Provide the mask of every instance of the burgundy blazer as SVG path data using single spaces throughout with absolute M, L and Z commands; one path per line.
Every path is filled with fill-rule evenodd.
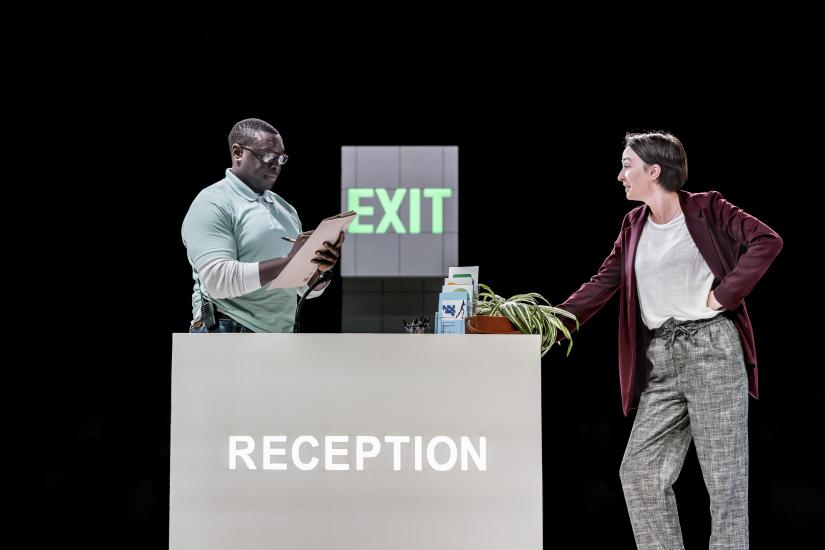
M 782 248 L 782 238 L 768 226 L 725 200 L 719 192 L 691 193 L 679 190 L 678 195 L 689 233 L 714 276 L 712 287 L 716 300 L 726 308 L 722 313 L 734 321 L 740 335 L 748 377 L 750 395 L 758 399 L 757 364 L 753 332 L 744 301 Z M 607 303 L 616 291 L 620 290 L 619 348 L 620 387 L 623 411 L 625 415 L 638 405 L 639 397 L 646 386 L 652 366 L 645 355 L 652 335 L 642 321 L 636 288 L 634 261 L 639 238 L 650 212 L 649 206 L 643 204 L 626 214 L 613 249 L 596 274 L 558 307 L 573 313 L 582 325 Z M 565 325 L 572 330 L 576 324 L 564 318 Z

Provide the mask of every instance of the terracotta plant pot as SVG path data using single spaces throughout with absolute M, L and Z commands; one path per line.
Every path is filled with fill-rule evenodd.
M 513 326 L 511 322 L 506 317 L 500 316 L 493 316 L 481 315 L 479 316 L 470 316 L 465 319 L 465 327 L 466 333 L 473 334 L 520 334 L 521 332 Z

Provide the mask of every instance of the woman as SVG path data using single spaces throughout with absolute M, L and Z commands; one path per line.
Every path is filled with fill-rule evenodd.
M 644 202 L 626 215 L 612 251 L 595 276 L 558 307 L 572 312 L 582 325 L 604 305 L 616 291 L 620 291 L 620 383 L 624 414 L 639 407 L 619 472 L 637 545 L 641 549 L 684 547 L 672 485 L 676 480 L 693 438 L 710 498 L 712 522 L 711 548 L 748 548 L 748 481 L 747 394 L 758 397 L 757 371 L 753 335 L 744 300 L 781 250 L 782 240 L 770 227 L 728 202 L 718 192 L 690 193 L 681 190 L 687 178 L 687 158 L 680 140 L 668 133 L 626 134 L 619 178 L 628 200 Z

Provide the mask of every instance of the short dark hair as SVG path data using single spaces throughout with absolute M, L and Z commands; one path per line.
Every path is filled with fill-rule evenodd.
M 228 137 L 228 144 L 231 152 L 232 143 L 237 143 L 243 145 L 249 145 L 262 138 L 262 133 L 271 133 L 279 136 L 279 132 L 270 124 L 260 119 L 254 118 L 249 118 L 237 122 L 233 127 Z
M 683 146 L 679 139 L 667 132 L 648 132 L 644 133 L 626 133 L 625 138 L 625 146 L 630 148 L 648 165 L 658 164 L 662 170 L 657 182 L 665 189 L 669 191 L 677 191 L 683 187 L 688 177 L 687 157 Z

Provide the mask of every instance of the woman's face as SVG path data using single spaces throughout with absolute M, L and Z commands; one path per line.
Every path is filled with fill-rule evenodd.
M 623 150 L 621 161 L 622 167 L 618 175 L 618 180 L 624 185 L 627 200 L 643 201 L 648 197 L 652 195 L 657 184 L 654 180 L 658 178 L 659 170 L 658 165 L 650 166 L 646 165 L 636 153 L 629 146 Z

